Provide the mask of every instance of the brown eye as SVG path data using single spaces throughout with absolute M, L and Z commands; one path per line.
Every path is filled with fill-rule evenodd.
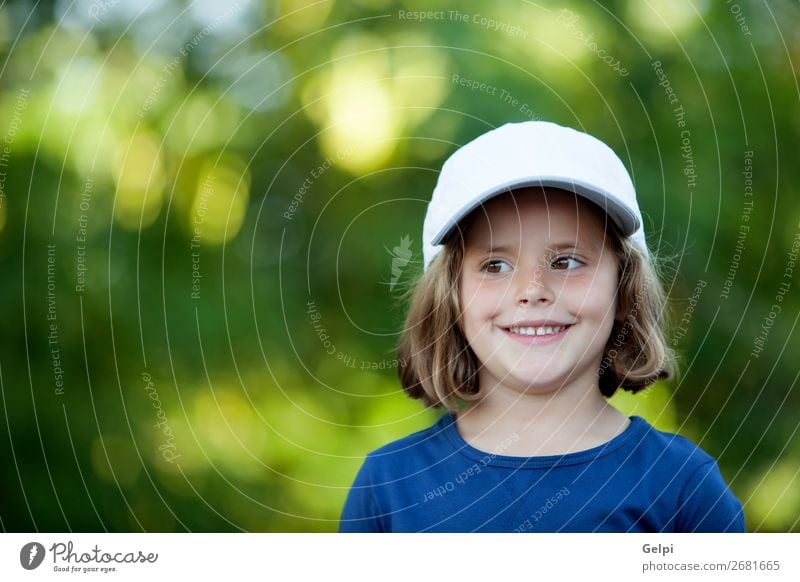
M 570 270 L 585 264 L 574 256 L 565 256 L 563 257 L 559 257 L 552 261 L 551 265 L 560 270 Z M 570 267 L 569 265 L 571 260 L 575 266 Z
M 503 272 L 499 270 L 495 270 L 496 267 L 500 267 L 502 265 L 507 265 L 506 261 L 496 260 L 491 260 L 484 264 L 482 269 L 487 272 L 492 274 L 496 274 L 501 272 Z

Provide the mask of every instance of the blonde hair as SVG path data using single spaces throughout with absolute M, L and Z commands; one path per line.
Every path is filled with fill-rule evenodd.
M 405 295 L 410 301 L 404 328 L 397 343 L 398 360 L 404 364 L 397 369 L 401 383 L 409 397 L 422 400 L 426 407 L 441 408 L 456 412 L 467 402 L 482 399 L 478 378 L 479 362 L 462 331 L 460 324 L 460 277 L 464 255 L 463 235 L 468 227 L 469 219 L 454 229 L 443 243 L 444 247 Z M 613 221 L 605 221 L 612 248 L 618 260 L 618 310 L 599 370 L 599 389 L 604 396 L 611 397 L 619 387 L 635 394 L 659 380 L 673 378 L 677 371 L 676 357 L 667 340 L 667 298 L 654 266 L 629 239 L 622 236 Z

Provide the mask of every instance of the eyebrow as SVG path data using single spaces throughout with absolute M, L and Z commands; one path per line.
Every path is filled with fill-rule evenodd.
M 547 248 L 554 250 L 559 250 L 571 248 L 591 250 L 592 251 L 597 251 L 603 246 L 602 243 L 594 242 L 595 243 L 573 242 L 563 242 L 550 245 Z
M 577 249 L 585 249 L 593 251 L 597 251 L 602 245 L 596 243 L 594 244 L 584 244 L 567 241 L 547 245 L 546 249 L 557 251 L 574 248 Z M 513 252 L 515 249 L 508 245 L 498 245 L 496 246 L 491 246 L 487 248 L 484 247 L 483 251 L 489 253 L 500 252 Z

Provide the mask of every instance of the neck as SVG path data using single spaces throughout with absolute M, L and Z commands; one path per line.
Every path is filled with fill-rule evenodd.
M 498 442 L 515 434 L 521 442 L 519 449 L 527 451 L 537 450 L 540 455 L 547 451 L 564 452 L 582 442 L 585 449 L 595 442 L 600 443 L 605 442 L 623 430 L 627 423 L 627 417 L 609 405 L 600 392 L 596 376 L 581 379 L 555 389 L 537 393 L 508 387 L 499 382 L 482 384 L 482 388 L 487 388 L 485 397 L 458 414 L 458 426 L 466 440 L 485 450 L 496 448 Z

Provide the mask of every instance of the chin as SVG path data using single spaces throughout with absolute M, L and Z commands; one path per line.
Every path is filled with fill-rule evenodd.
M 553 391 L 561 386 L 566 378 L 565 376 L 553 376 L 545 374 L 534 374 L 514 375 L 513 385 L 521 386 L 525 393 L 545 393 Z

